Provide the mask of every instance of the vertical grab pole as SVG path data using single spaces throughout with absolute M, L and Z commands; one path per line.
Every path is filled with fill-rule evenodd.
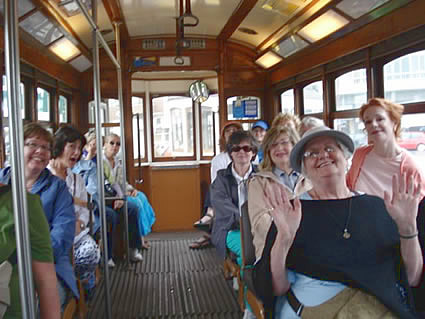
M 21 112 L 20 87 L 19 48 L 18 34 L 17 1 L 11 0 L 5 0 L 5 7 L 4 11 L 5 19 L 5 60 L 7 84 L 9 117 L 11 153 L 11 180 L 15 226 L 16 240 L 16 247 L 18 262 L 20 296 L 21 300 L 22 314 L 23 318 L 36 318 L 34 288 L 31 264 L 32 265 L 29 230 L 28 208 L 25 184 L 23 146 L 23 128 Z
M 120 27 L 118 22 L 114 21 L 113 23 L 115 27 L 116 60 L 120 66 L 117 70 L 118 94 L 119 101 L 120 107 L 120 128 L 121 152 L 122 172 L 123 178 L 121 187 L 124 193 L 124 196 L 126 196 L 127 190 L 126 183 L 127 185 L 126 170 L 126 148 L 125 139 L 124 116 L 123 96 L 122 89 L 122 79 L 121 56 Z M 126 247 L 127 255 L 126 253 L 127 264 L 130 265 L 129 233 L 128 212 L 128 208 L 127 199 L 124 202 L 124 209 L 125 231 Z
M 102 141 L 101 118 L 100 114 L 101 110 L 100 101 L 101 103 L 100 86 L 100 77 L 99 54 L 99 45 L 96 30 L 93 30 L 93 77 L 95 109 L 95 123 L 97 140 L 96 138 L 97 156 L 97 172 L 100 216 L 102 224 L 102 236 L 104 261 L 104 270 L 105 274 L 104 278 L 105 284 L 105 308 L 108 319 L 112 318 L 110 287 L 110 280 L 108 263 L 109 255 L 108 257 L 107 236 L 107 225 L 104 186 L 104 169 L 102 151 Z M 92 14 L 95 21 L 97 20 L 97 0 L 92 0 Z

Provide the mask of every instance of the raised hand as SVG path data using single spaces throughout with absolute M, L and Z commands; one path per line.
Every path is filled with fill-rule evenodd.
M 293 204 L 290 202 L 289 197 L 284 188 L 280 185 L 276 183 L 271 183 L 266 186 L 265 193 L 265 200 L 268 206 L 268 210 L 273 219 L 279 233 L 286 239 L 291 242 L 292 242 L 299 227 L 302 215 L 301 210 L 301 204 L 298 198 L 294 200 Z
M 420 176 L 414 176 L 412 175 L 408 176 L 404 172 L 400 178 L 398 175 L 393 175 L 392 182 L 392 192 L 390 195 L 386 190 L 384 193 L 384 199 L 387 210 L 389 214 L 395 222 L 401 235 L 409 235 L 417 232 L 416 219 L 418 211 L 418 206 L 421 196 L 421 183 Z M 416 178 L 418 182 L 415 182 Z

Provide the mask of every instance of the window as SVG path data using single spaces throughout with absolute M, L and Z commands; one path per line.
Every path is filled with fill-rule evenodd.
M 322 81 L 318 81 L 312 83 L 308 85 L 303 88 L 304 110 L 304 114 L 319 113 L 323 112 L 323 85 Z
M 200 124 L 202 137 L 202 156 L 215 156 L 215 142 L 214 134 L 215 130 L 218 130 L 218 115 L 219 101 L 218 94 L 211 94 L 205 102 L 201 104 L 200 113 L 201 111 L 201 120 Z
M 158 158 L 173 157 L 194 157 L 194 136 L 193 113 L 193 104 L 191 98 L 179 96 L 166 96 L 152 99 L 153 119 L 153 139 L 154 157 Z
M 117 99 L 109 99 L 107 100 L 106 117 L 105 122 L 112 123 L 120 123 L 120 107 L 119 100 Z
M 145 158 L 145 136 L 144 113 L 143 98 L 132 96 L 133 132 L 133 151 L 134 159 L 136 160 L 140 159 L 141 160 Z
M 235 96 L 227 98 L 227 116 L 228 120 L 241 120 L 260 119 L 261 113 L 261 103 L 259 98 L 254 96 Z
M 401 126 L 402 128 L 402 133 L 400 138 L 398 142 L 400 146 L 408 150 L 411 155 L 415 158 L 416 162 L 422 169 L 422 171 L 425 171 L 425 116 L 424 112 L 419 114 L 406 114 L 402 116 Z
M 356 148 L 363 145 L 367 145 L 367 135 L 364 131 L 364 127 L 363 123 L 359 117 L 354 118 L 334 119 L 334 129 L 341 131 L 349 135 L 352 139 Z
M 286 113 L 295 114 L 295 102 L 294 89 L 290 89 L 288 90 L 287 90 L 281 94 L 281 111 L 282 113 Z
M 336 111 L 356 109 L 361 107 L 367 100 L 367 88 L 366 73 L 366 69 L 362 69 L 358 70 L 355 70 L 344 74 L 335 79 Z
M 402 56 L 384 65 L 384 94 L 385 98 L 397 103 L 402 103 L 400 104 L 419 102 L 425 101 L 425 50 L 420 51 Z
M 68 121 L 68 100 L 65 96 L 61 95 L 59 97 L 58 104 L 59 122 L 60 123 L 67 123 Z
M 8 113 L 8 108 L 7 104 L 8 98 L 7 85 L 6 81 L 7 81 L 5 74 L 2 78 L 3 88 L 3 96 L 2 107 L 3 117 L 8 118 L 9 114 Z M 22 118 L 25 119 L 25 85 L 21 81 L 20 86 L 20 101 L 22 113 Z
M 50 93 L 46 90 L 42 88 L 38 87 L 37 88 L 37 119 L 40 121 L 50 121 Z

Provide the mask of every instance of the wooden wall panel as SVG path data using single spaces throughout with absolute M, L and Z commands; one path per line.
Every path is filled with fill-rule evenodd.
M 152 193 L 151 203 L 156 213 L 156 222 L 153 227 L 153 231 L 189 230 L 193 229 L 192 224 L 199 219 L 200 197 L 200 177 L 199 168 L 186 168 L 180 169 L 170 168 L 152 169 L 151 189 Z

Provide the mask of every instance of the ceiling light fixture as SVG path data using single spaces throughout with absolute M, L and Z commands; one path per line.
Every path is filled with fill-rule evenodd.
M 49 46 L 49 49 L 63 60 L 67 62 L 77 56 L 81 54 L 81 52 L 70 40 L 65 37 L 63 37 Z
M 282 61 L 282 57 L 271 51 L 267 51 L 267 52 L 258 58 L 257 59 L 255 62 L 256 63 L 266 69 L 267 69 L 273 66 Z
M 347 19 L 333 11 L 334 10 L 329 10 L 302 28 L 298 33 L 301 36 L 311 42 L 315 42 L 323 38 L 336 31 L 344 26 L 350 22 Z

